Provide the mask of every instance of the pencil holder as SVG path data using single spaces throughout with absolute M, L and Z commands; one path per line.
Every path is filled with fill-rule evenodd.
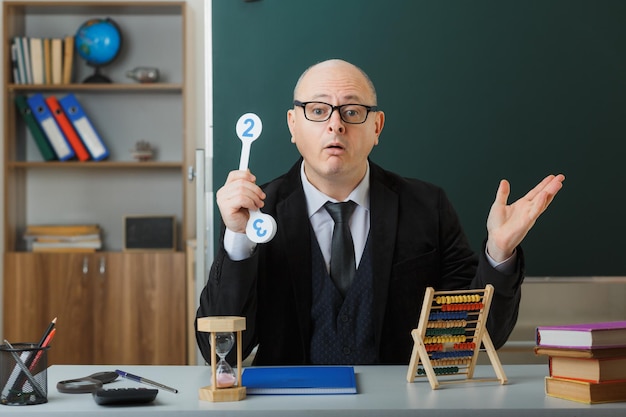
M 15 343 L 10 346 L 5 344 L 0 345 L 0 403 L 4 405 L 32 405 L 47 403 L 47 351 L 50 347 L 40 347 L 36 344 L 24 343 Z

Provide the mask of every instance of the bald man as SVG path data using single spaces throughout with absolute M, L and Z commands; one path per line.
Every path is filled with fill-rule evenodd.
M 368 156 L 378 142 L 385 123 L 385 114 L 378 108 L 375 87 L 365 72 L 344 60 L 328 60 L 309 67 L 300 77 L 294 90 L 293 107 L 286 114 L 293 143 L 302 156 L 287 173 L 260 187 L 250 171 L 232 171 L 216 195 L 223 224 L 219 247 L 200 301 L 197 317 L 224 315 L 246 316 L 247 328 L 243 335 L 245 357 L 258 345 L 254 365 L 349 364 L 408 364 L 413 344 L 411 330 L 416 328 L 426 287 L 444 290 L 496 287 L 487 327 L 496 349 L 504 344 L 516 323 L 524 274 L 524 258 L 520 243 L 563 185 L 564 175 L 550 175 L 518 201 L 508 205 L 509 182 L 501 180 L 487 222 L 488 235 L 479 254 L 472 252 L 456 213 L 442 189 L 419 179 L 403 178 L 378 166 Z M 260 209 L 276 218 L 277 234 L 270 242 L 256 245 L 246 237 L 245 230 L 250 210 Z M 348 208 L 342 236 L 351 235 L 342 255 L 335 255 L 335 207 Z M 210 360 L 209 334 L 197 332 L 197 342 L 205 359 Z

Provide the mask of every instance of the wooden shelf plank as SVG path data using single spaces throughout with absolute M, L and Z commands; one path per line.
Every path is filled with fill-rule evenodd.
M 179 169 L 183 167 L 183 162 L 169 162 L 149 161 L 145 162 L 123 161 L 87 161 L 83 162 L 75 161 L 51 161 L 47 162 L 31 161 L 15 161 L 6 163 L 8 168 L 48 168 L 61 169 L 65 168 L 74 169 L 122 169 L 126 168 L 139 169 L 161 169 L 166 168 Z
M 84 84 L 60 84 L 56 85 L 42 84 L 31 84 L 27 85 L 11 84 L 7 84 L 7 90 L 13 92 L 25 92 L 34 91 L 32 92 L 53 91 L 84 92 L 139 92 L 143 91 L 168 92 L 182 92 L 183 87 L 181 83 L 105 83 L 101 84 L 93 83 L 88 83 Z

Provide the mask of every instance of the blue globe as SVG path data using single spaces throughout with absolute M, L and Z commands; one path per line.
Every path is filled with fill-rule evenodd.
M 80 26 L 75 35 L 75 47 L 78 55 L 86 61 L 88 65 L 97 67 L 108 64 L 116 58 L 120 51 L 121 47 L 122 39 L 120 30 L 116 23 L 110 18 L 95 18 L 87 21 Z

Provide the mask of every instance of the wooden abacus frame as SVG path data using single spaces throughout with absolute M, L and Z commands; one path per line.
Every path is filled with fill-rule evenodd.
M 498 380 L 502 384 L 506 384 L 507 380 L 494 346 L 486 329 L 486 323 L 494 289 L 489 283 L 484 289 L 447 291 L 436 291 L 431 287 L 427 287 L 418 325 L 411 333 L 414 340 L 414 344 L 406 380 L 411 383 L 418 377 L 427 376 L 433 390 L 439 388 L 440 384 L 449 383 L 494 381 Z M 482 343 L 496 374 L 496 378 L 480 379 L 472 378 Z M 457 378 L 439 382 L 438 376 L 466 375 L 464 379 Z M 420 363 L 422 368 L 418 370 Z

